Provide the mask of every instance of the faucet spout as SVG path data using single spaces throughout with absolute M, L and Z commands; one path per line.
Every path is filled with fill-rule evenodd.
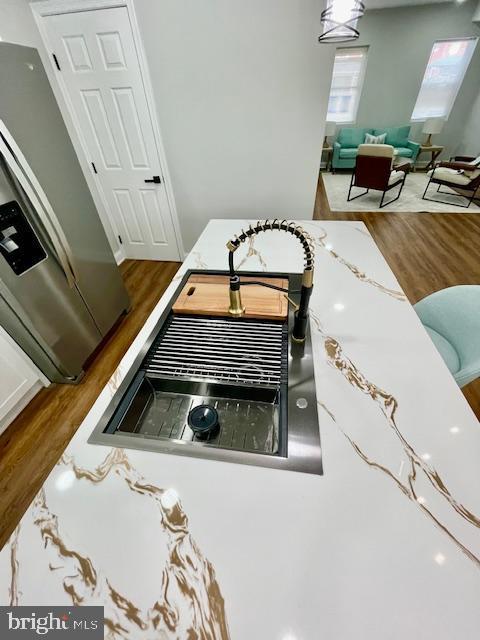
M 275 220 L 258 221 L 253 228 L 251 224 L 245 232 L 242 228 L 241 234 L 228 242 L 227 247 L 229 251 L 230 294 L 230 302 L 229 313 L 234 316 L 242 316 L 245 311 L 241 301 L 240 288 L 241 283 L 239 276 L 235 273 L 233 255 L 240 245 L 249 237 L 268 230 L 279 230 L 289 232 L 300 240 L 305 254 L 304 267 L 299 308 L 294 315 L 294 324 L 292 332 L 292 339 L 297 342 L 301 342 L 305 340 L 308 318 L 308 308 L 313 286 L 314 262 L 314 242 L 307 232 L 293 222 Z M 275 288 L 279 288 L 272 285 L 263 285 Z

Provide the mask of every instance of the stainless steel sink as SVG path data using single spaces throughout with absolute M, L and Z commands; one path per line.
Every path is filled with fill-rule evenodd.
M 289 339 L 293 314 L 284 322 L 177 315 L 170 310 L 177 296 L 173 295 L 171 306 L 163 314 L 141 353 L 113 398 L 107 410 L 89 439 L 90 443 L 153 451 L 318 474 L 323 473 L 311 346 L 309 330 L 304 344 L 297 344 Z M 198 404 L 213 407 L 218 415 L 218 428 L 206 437 L 197 437 L 188 424 L 188 415 Z M 280 274 L 289 280 L 289 296 L 294 299 L 302 277 L 296 274 Z M 188 271 L 177 289 L 178 294 L 190 275 L 196 272 Z
M 137 437 L 200 443 L 225 449 L 257 452 L 277 455 L 279 448 L 279 394 L 277 390 L 268 388 L 240 387 L 204 382 L 166 380 L 152 376 L 145 376 L 139 383 L 138 389 L 133 389 L 134 396 L 128 410 L 121 416 L 116 431 Z M 187 418 L 194 406 L 211 405 L 217 410 L 219 418 L 219 427 L 216 433 L 203 438 L 196 436 L 188 424 Z

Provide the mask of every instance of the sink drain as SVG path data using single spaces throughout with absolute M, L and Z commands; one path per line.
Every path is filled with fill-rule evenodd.
M 203 404 L 195 407 L 188 413 L 188 424 L 198 439 L 205 439 L 215 434 L 219 428 L 218 412 L 212 405 Z

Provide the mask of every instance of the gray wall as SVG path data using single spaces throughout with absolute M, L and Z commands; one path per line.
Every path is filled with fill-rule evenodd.
M 324 124 L 335 48 L 317 44 L 321 3 L 315 0 L 135 0 L 135 6 L 146 53 L 185 246 L 189 250 L 210 218 L 257 218 L 270 217 L 303 219 L 312 217 Z
M 461 5 L 455 2 L 367 11 L 359 24 L 360 37 L 356 45 L 369 45 L 367 69 L 357 117 L 357 126 L 383 126 L 409 124 L 411 116 L 434 40 L 466 36 L 480 36 L 480 26 L 471 22 L 478 0 L 469 0 Z M 445 156 L 461 153 L 465 124 L 478 93 L 480 74 L 480 42 L 477 47 L 448 120 L 441 134 L 433 138 L 436 143 L 445 145 Z M 412 138 L 420 142 L 423 138 L 421 132 L 422 124 L 412 123 Z M 475 133 L 480 139 L 480 126 Z
M 19 44 L 32 47 L 38 47 L 40 38 L 29 4 L 28 0 L 0 0 L 0 37 L 3 42 L 7 42 Z
M 462 154 L 476 156 L 480 154 L 480 87 L 476 99 L 473 104 L 465 125 L 459 148 Z

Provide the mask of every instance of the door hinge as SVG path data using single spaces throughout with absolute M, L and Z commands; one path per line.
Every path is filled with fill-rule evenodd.
M 95 174 L 98 174 L 96 167 L 94 163 L 95 162 L 91 162 L 91 165 Z
M 123 244 L 123 243 L 122 239 L 120 235 L 118 235 L 119 243 L 122 244 Z
M 59 71 L 61 71 L 61 68 L 56 55 L 55 53 L 52 53 L 52 56 L 54 60 L 56 66 Z

